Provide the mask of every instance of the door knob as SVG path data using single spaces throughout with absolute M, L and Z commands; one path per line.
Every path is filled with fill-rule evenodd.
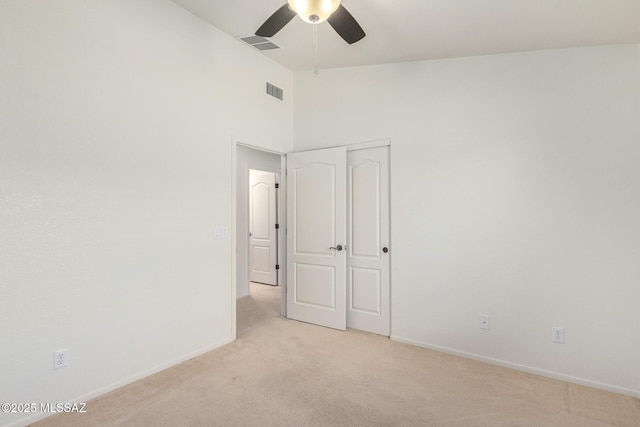
M 389 249 L 387 247 L 383 247 L 383 249 L 382 249 L 385 254 L 388 253 Z
M 341 245 L 337 245 L 337 247 L 331 247 L 328 249 L 334 250 L 341 251 L 343 250 L 343 246 Z M 346 247 L 345 248 L 346 250 Z

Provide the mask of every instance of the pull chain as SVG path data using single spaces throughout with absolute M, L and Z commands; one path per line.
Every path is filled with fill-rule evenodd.
M 317 75 L 319 74 L 318 65 L 318 41 L 317 24 L 313 24 L 313 41 L 315 52 L 315 63 L 314 74 Z

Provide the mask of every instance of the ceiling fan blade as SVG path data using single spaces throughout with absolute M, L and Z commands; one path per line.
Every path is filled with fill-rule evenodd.
M 352 15 L 347 10 L 344 6 L 340 5 L 338 8 L 327 20 L 333 28 L 347 43 L 352 44 L 360 40 L 366 36 L 364 31 Z
M 288 23 L 296 16 L 296 13 L 289 8 L 288 4 L 286 4 L 281 7 L 264 22 L 260 28 L 256 31 L 255 35 L 265 37 L 272 37 L 278 32 Z

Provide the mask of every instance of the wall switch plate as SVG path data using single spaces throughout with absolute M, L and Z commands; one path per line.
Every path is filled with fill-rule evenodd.
M 229 236 L 229 231 L 227 227 L 215 227 L 214 236 L 215 239 L 227 239 Z
M 483 329 L 488 330 L 490 329 L 489 324 L 489 316 L 487 315 L 480 315 L 479 319 L 480 321 L 480 328 Z
M 560 327 L 552 327 L 552 341 L 556 343 L 563 343 L 565 342 L 564 337 L 564 328 Z
M 54 370 L 62 368 L 68 366 L 68 360 L 67 349 L 62 349 L 64 350 L 59 350 L 54 352 Z

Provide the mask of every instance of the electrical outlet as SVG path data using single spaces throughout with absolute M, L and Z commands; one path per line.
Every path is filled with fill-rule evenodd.
M 62 368 L 67 366 L 68 362 L 67 349 L 62 349 L 64 350 L 59 350 L 54 352 L 54 370 Z
M 480 321 L 480 328 L 483 329 L 488 330 L 490 329 L 489 324 L 489 316 L 487 315 L 480 315 L 479 319 Z
M 565 342 L 564 337 L 564 328 L 560 327 L 552 327 L 552 341 L 556 343 L 563 343 Z

